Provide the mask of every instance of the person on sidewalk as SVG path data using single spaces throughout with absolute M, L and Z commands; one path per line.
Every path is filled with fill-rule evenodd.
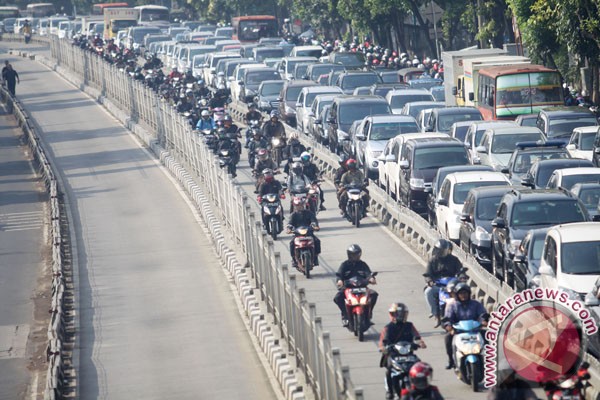
M 6 67 L 6 71 L 4 71 L 2 75 L 5 81 L 6 81 L 7 87 L 10 93 L 14 98 L 15 96 L 16 83 L 20 83 L 19 74 L 13 69 L 12 65 L 9 63 Z

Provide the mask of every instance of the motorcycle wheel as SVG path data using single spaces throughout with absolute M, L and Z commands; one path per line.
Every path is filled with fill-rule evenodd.
M 470 384 L 473 391 L 474 392 L 478 392 L 479 383 L 480 379 L 480 371 L 479 364 L 477 363 L 475 364 L 469 364 L 470 374 L 469 372 L 470 380 Z
M 275 241 L 277 240 L 278 231 L 277 226 L 277 222 L 272 218 L 271 218 L 269 223 L 270 225 L 269 227 L 272 239 Z
M 358 336 L 361 329 L 360 328 L 360 315 L 358 314 L 353 314 L 353 321 L 354 319 L 353 327 L 354 335 L 357 336 Z
M 364 333 L 366 330 L 368 326 L 367 325 L 367 317 L 365 313 L 363 312 L 364 313 L 359 316 L 358 333 L 358 338 L 359 342 L 365 341 L 364 340 Z
M 310 280 L 310 272 L 312 268 L 312 260 L 310 252 L 303 252 L 301 256 L 301 262 L 303 266 L 304 270 L 305 277 Z
M 360 226 L 360 221 L 361 213 L 360 206 L 359 202 L 355 202 L 357 203 L 354 203 L 354 221 L 353 221 L 356 228 L 359 228 Z

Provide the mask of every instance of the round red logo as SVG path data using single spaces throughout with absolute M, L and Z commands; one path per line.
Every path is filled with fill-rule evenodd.
M 515 315 L 510 321 L 504 332 L 502 340 L 505 358 L 512 369 L 524 379 L 541 383 L 558 379 L 573 370 L 574 366 L 579 362 L 582 345 L 579 331 L 571 316 L 563 312 L 555 306 L 533 305 Z

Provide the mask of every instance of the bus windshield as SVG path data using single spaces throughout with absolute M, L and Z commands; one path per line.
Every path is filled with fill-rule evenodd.
M 238 30 L 238 40 L 249 41 L 257 40 L 264 37 L 275 37 L 278 35 L 278 31 L 277 24 L 276 20 L 269 19 L 265 20 L 240 20 Z
M 141 8 L 140 11 L 140 18 L 139 16 L 141 22 L 162 21 L 169 21 L 169 9 L 149 8 Z
M 512 74 L 497 77 L 496 82 L 496 104 L 498 116 L 509 116 L 513 114 L 531 113 L 538 110 L 540 106 L 557 105 L 563 103 L 560 78 L 558 72 L 533 72 L 529 73 Z M 535 106 L 534 111 L 530 110 Z
M 7 18 L 18 18 L 19 16 L 19 9 L 16 7 L 10 7 L 6 6 L 8 7 L 0 7 L 0 21 L 1 21 Z

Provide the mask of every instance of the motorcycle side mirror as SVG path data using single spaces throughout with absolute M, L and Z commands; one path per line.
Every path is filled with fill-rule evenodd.
M 378 275 L 378 272 L 373 272 L 372 275 L 372 277 L 374 277 Z

